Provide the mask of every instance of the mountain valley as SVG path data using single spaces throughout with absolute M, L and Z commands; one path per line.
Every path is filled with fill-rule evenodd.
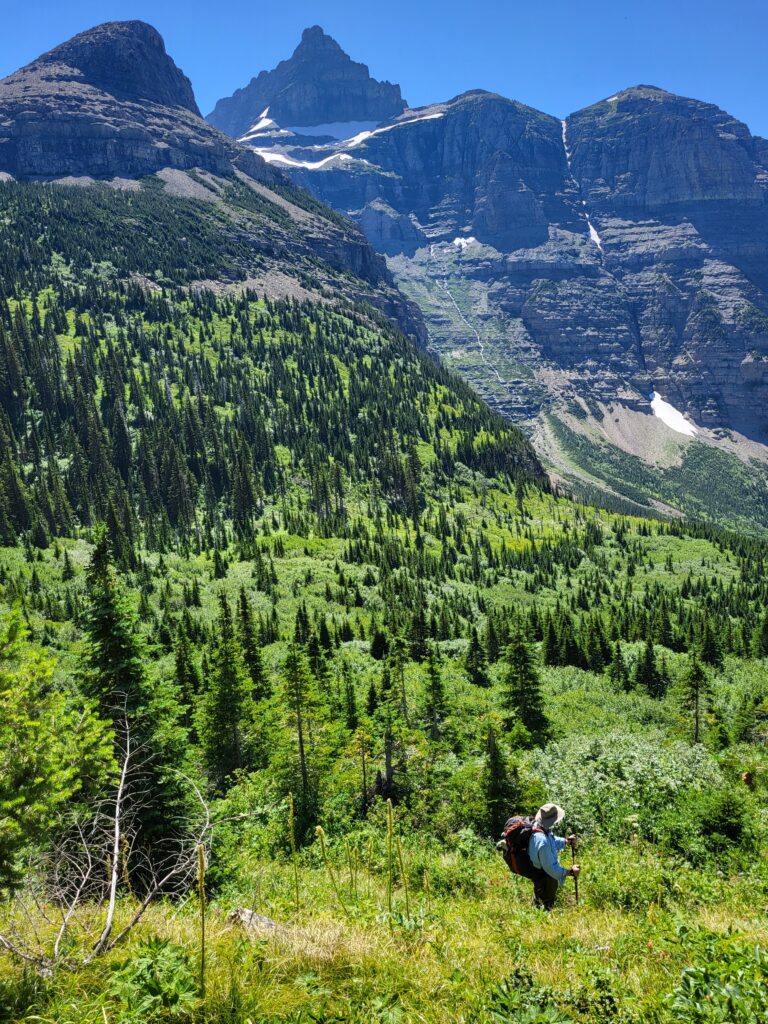
M 86 30 L 0 81 L 0 1024 L 741 1024 L 768 1018 L 768 567 L 765 390 L 766 313 L 765 143 L 716 108 L 639 86 L 561 120 L 481 90 L 413 111 L 393 83 L 376 81 L 317 26 L 304 31 L 297 52 L 201 117 L 191 85 L 151 25 L 127 20 Z M 560 819 L 549 886 L 553 902 L 531 901 L 531 882 L 497 846 L 505 821 L 553 803 Z
M 529 430 L 544 461 L 578 493 L 620 502 L 739 524 L 766 524 L 768 328 L 768 144 L 718 108 L 646 86 L 631 88 L 561 120 L 480 90 L 420 110 L 404 110 L 360 130 L 366 105 L 325 107 L 322 115 L 336 133 L 322 138 L 323 124 L 296 129 L 273 115 L 267 74 L 241 141 L 324 201 L 356 220 L 376 249 L 385 255 L 399 285 L 420 306 L 428 328 L 430 349 L 472 384 L 494 407 Z M 709 504 L 706 484 L 669 481 L 654 487 L 654 475 L 672 476 L 682 459 L 755 494 L 748 513 L 741 517 L 737 501 Z M 337 45 L 315 28 L 280 70 L 285 78 L 316 75 Z M 650 425 L 653 392 L 684 414 L 697 433 L 674 431 L 662 420 Z M 293 107 L 292 121 L 312 121 L 312 107 L 303 119 Z M 240 93 L 241 126 L 247 122 Z

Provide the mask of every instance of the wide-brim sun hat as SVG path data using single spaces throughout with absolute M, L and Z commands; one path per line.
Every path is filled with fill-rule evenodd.
M 563 820 L 565 816 L 565 810 L 557 804 L 549 803 L 542 806 L 536 814 L 535 819 L 544 829 L 550 829 Z

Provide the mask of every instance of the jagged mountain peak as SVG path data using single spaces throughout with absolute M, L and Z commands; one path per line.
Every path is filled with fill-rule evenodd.
M 229 97 L 219 100 L 207 119 L 211 124 L 239 139 L 269 110 L 269 117 L 284 128 L 347 123 L 380 123 L 400 114 L 406 107 L 398 85 L 373 79 L 366 65 L 352 60 L 337 42 L 318 25 L 304 30 L 300 42 L 289 59 L 282 61 L 272 71 L 263 71 L 246 86 Z
M 347 56 L 338 42 L 318 25 L 314 25 L 303 30 L 300 42 L 293 55 L 316 52 L 324 50 L 330 53 L 335 53 Z
M 37 92 L 57 84 L 65 91 L 67 82 L 75 86 L 90 86 L 124 100 L 146 101 L 183 108 L 199 115 L 190 81 L 167 54 L 161 34 L 150 25 L 138 20 L 104 23 L 82 32 L 44 54 L 3 81 L 6 91 L 15 84 L 27 91 Z
M 0 81 L 0 172 L 22 179 L 139 177 L 166 168 L 186 169 L 195 167 L 230 176 L 238 168 L 262 179 L 275 178 L 263 163 L 205 122 L 200 115 L 189 80 L 167 54 L 162 37 L 153 27 L 141 21 L 106 22 L 77 35 Z
M 620 98 L 635 97 L 656 100 L 661 100 L 665 98 L 676 95 L 656 85 L 639 83 L 619 91 L 617 95 Z

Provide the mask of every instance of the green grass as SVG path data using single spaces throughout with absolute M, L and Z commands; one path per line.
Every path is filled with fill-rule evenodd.
M 407 843 L 405 857 L 413 903 L 411 917 L 405 919 L 403 885 L 396 884 L 394 921 L 387 919 L 383 830 L 371 830 L 375 852 L 374 872 L 361 865 L 352 879 L 339 843 L 332 851 L 347 918 L 313 849 L 301 859 L 299 914 L 293 907 L 293 872 L 287 863 L 260 860 L 243 848 L 235 880 L 211 903 L 207 917 L 207 1000 L 177 1019 L 185 1021 L 357 1021 L 490 1022 L 515 1018 L 492 1015 L 503 1005 L 505 985 L 543 1007 L 557 1007 L 566 1020 L 681 1020 L 660 1008 L 685 968 L 697 962 L 702 936 L 715 936 L 718 949 L 765 942 L 764 907 L 768 894 L 766 868 L 747 876 L 709 877 L 636 844 L 613 849 L 600 843 L 584 847 L 579 907 L 569 882 L 551 916 L 530 907 L 529 884 L 510 875 L 497 854 L 467 841 L 426 852 L 422 843 Z M 104 989 L 113 966 L 131 962 L 148 936 L 160 936 L 180 946 L 196 978 L 199 954 L 199 915 L 193 899 L 180 907 L 156 907 L 127 945 L 90 969 L 41 981 L 29 1006 L 0 1020 L 55 1020 L 60 1024 L 131 1020 L 131 1006 Z M 227 920 L 230 909 L 247 906 L 279 923 L 278 931 L 249 933 Z M 4 981 L 7 1000 L 24 988 L 24 975 L 13 969 Z M 616 1001 L 616 1013 L 605 1013 L 595 997 L 608 991 Z M 360 836 L 354 848 L 365 857 L 368 837 Z

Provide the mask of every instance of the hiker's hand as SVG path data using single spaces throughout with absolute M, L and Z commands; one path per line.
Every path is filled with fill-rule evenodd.
M 569 875 L 575 878 L 577 878 L 580 872 L 580 865 L 574 864 L 572 868 L 568 872 Z
M 576 834 L 570 834 L 566 839 L 566 844 L 571 845 L 569 846 L 575 847 L 577 842 L 577 838 Z

